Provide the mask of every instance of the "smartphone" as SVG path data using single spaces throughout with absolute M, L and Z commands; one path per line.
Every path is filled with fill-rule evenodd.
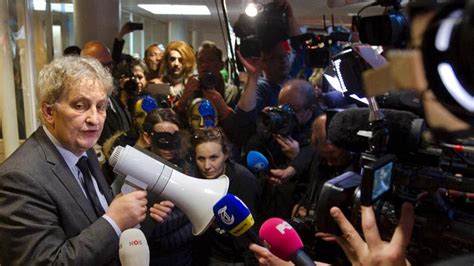
M 129 22 L 129 26 L 132 31 L 139 30 L 143 30 L 143 23 L 139 23 Z
M 387 192 L 391 189 L 392 183 L 393 173 L 395 161 L 396 156 L 389 154 L 383 156 L 375 161 L 363 166 L 363 171 L 361 187 L 361 204 L 365 206 L 371 206 L 378 200 Z

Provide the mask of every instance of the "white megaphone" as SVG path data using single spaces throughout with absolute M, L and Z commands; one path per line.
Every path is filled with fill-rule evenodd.
M 214 220 L 213 205 L 222 198 L 227 192 L 229 184 L 229 180 L 227 176 L 223 175 L 218 178 L 213 180 L 209 180 L 194 178 L 184 174 L 168 166 L 156 159 L 128 145 L 125 147 L 119 146 L 115 148 L 109 160 L 110 165 L 114 168 L 114 172 L 120 175 L 126 176 L 122 191 L 125 194 L 135 190 L 146 190 L 161 196 L 172 201 L 181 209 L 191 222 L 193 226 L 193 234 L 198 235 L 202 234 Z

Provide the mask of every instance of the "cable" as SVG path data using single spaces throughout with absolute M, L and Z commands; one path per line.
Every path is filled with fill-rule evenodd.
M 215 4 L 217 12 L 218 19 L 219 21 L 220 28 L 224 43 L 225 44 L 227 43 L 227 39 L 225 35 L 223 27 L 222 22 L 221 16 L 219 10 L 218 0 L 215 0 Z
M 229 75 L 234 81 L 238 81 L 239 80 L 234 80 L 234 78 L 238 77 L 238 72 L 237 74 L 236 70 L 235 61 L 236 63 L 233 47 L 230 40 L 231 40 L 230 30 L 229 29 L 229 20 L 227 14 L 227 10 L 225 2 L 225 0 L 222 0 L 221 3 L 223 10 L 224 17 L 224 21 L 226 26 L 227 36 L 229 41 L 231 57 L 230 64 L 230 75 Z M 234 84 L 238 86 L 240 84 Z

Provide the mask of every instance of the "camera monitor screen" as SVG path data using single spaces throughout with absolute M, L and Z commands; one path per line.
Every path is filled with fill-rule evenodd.
M 392 170 L 393 166 L 393 162 L 389 162 L 378 169 L 374 171 L 374 176 L 372 192 L 372 201 L 376 200 L 377 199 L 384 193 L 390 189 Z
M 393 155 L 386 155 L 374 161 L 363 166 L 363 173 L 361 193 L 361 203 L 365 206 L 369 206 L 374 204 L 386 192 L 390 190 L 392 182 L 392 175 L 394 166 L 395 156 Z

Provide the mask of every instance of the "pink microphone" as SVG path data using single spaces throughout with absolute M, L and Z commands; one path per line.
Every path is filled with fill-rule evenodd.
M 298 266 L 314 266 L 315 264 L 311 258 L 303 251 L 303 244 L 298 234 L 290 224 L 279 218 L 270 218 L 262 224 L 259 233 L 259 238 L 272 253 L 281 259 L 287 261 L 291 261 Z

